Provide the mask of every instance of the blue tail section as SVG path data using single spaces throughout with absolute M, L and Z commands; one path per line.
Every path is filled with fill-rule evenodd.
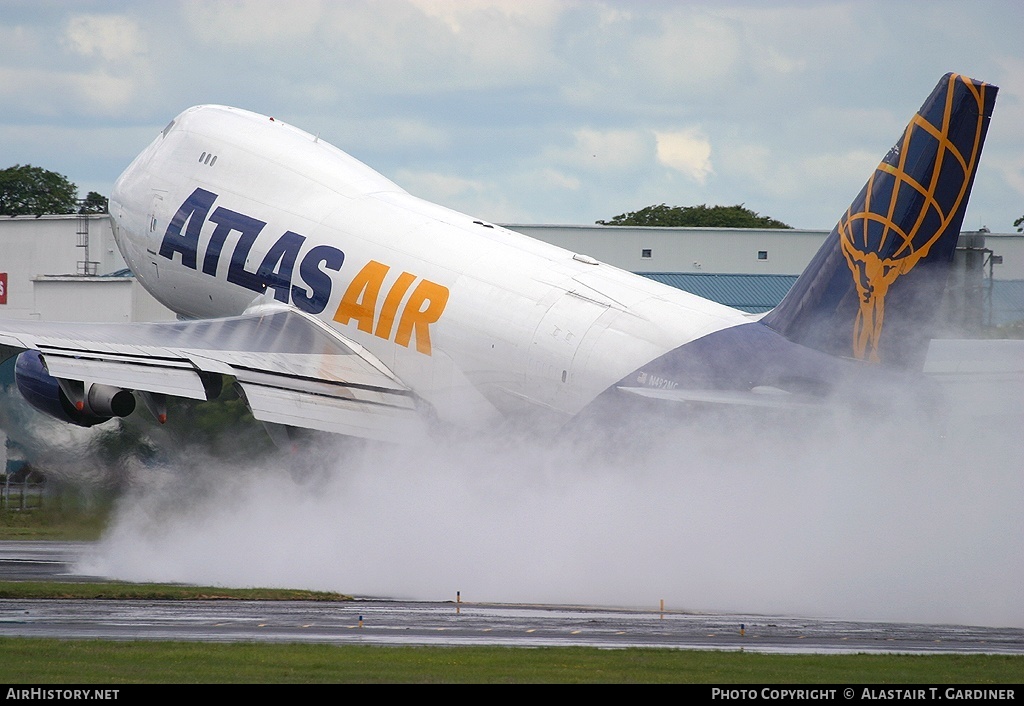
M 880 164 L 784 300 L 761 321 L 791 341 L 831 354 L 904 368 L 919 367 L 923 362 L 937 305 L 943 294 L 998 88 L 954 73 L 945 75 Z
M 721 329 L 669 351 L 627 375 L 596 398 L 578 418 L 584 429 L 589 419 L 631 419 L 630 411 L 656 404 L 662 414 L 675 410 L 684 415 L 695 407 L 801 410 L 815 409 L 824 401 L 840 401 L 861 413 L 872 414 L 881 404 L 912 405 L 919 410 L 935 410 L 936 391 L 920 374 L 933 322 L 946 282 L 998 89 L 953 73 L 944 77 L 891 149 L 783 301 L 759 321 Z M 637 434 L 650 433 L 641 425 Z

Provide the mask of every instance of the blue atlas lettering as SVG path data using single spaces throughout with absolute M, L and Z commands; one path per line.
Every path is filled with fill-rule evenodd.
M 264 286 L 274 289 L 276 300 L 287 303 L 289 299 L 293 267 L 299 251 L 306 237 L 288 230 L 270 248 L 257 271 L 257 275 L 262 279 Z
M 168 259 L 172 259 L 175 252 L 180 253 L 183 265 L 194 270 L 197 266 L 197 252 L 201 230 L 211 207 L 218 195 L 197 187 L 193 192 L 182 204 L 170 222 L 163 238 L 159 254 Z M 181 232 L 187 221 L 187 228 Z
M 325 309 L 331 294 L 332 279 L 320 266 L 339 272 L 346 258 L 343 252 L 331 246 L 321 245 L 310 249 L 302 259 L 299 270 L 301 278 L 308 288 L 304 288 L 297 284 L 291 287 L 292 302 L 300 309 L 311 314 L 319 314 Z
M 221 237 L 221 245 L 229 230 L 238 230 L 240 234 L 229 261 L 227 281 L 257 292 L 262 292 L 265 287 L 262 278 L 256 273 L 245 269 L 247 259 L 257 237 L 267 223 L 236 212 L 220 207 L 210 215 L 210 220 L 219 223 L 214 233 L 209 248 L 213 247 L 221 228 L 227 229 Z M 209 258 L 209 249 L 206 257 Z
M 239 246 L 249 233 L 249 248 L 266 223 L 222 207 L 218 207 L 208 219 L 217 224 L 208 244 L 203 262 L 203 272 L 213 276 L 217 276 L 217 269 L 224 244 L 230 232 L 236 230 L 243 234 L 238 243 Z
M 256 258 L 261 249 L 254 249 L 256 240 L 267 224 L 263 221 L 223 207 L 210 211 L 219 195 L 197 187 L 177 211 L 169 224 L 161 244 L 160 255 L 168 259 L 179 252 L 183 266 L 197 270 L 201 232 L 207 219 L 216 225 L 204 252 L 201 272 L 216 278 L 223 250 L 232 231 L 240 233 L 228 263 L 226 277 L 227 281 L 256 292 L 273 289 L 276 300 L 287 303 L 290 297 L 295 306 L 309 314 L 319 314 L 325 309 L 331 294 L 333 281 L 327 270 L 340 271 L 345 259 L 345 253 L 332 246 L 320 245 L 310 248 L 299 262 L 300 281 L 292 284 L 295 266 L 307 237 L 290 230 L 281 235 L 266 252 L 255 272 L 245 269 L 251 253 Z

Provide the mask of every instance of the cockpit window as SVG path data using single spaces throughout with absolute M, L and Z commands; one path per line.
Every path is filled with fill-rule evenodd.
M 165 137 L 169 132 L 175 124 L 175 120 L 171 120 L 167 125 L 161 132 L 161 134 Z

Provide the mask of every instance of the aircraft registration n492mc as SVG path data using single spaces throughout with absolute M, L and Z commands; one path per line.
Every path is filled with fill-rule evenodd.
M 87 426 L 130 413 L 139 397 L 163 420 L 167 395 L 206 400 L 233 378 L 256 418 L 278 433 L 284 425 L 382 440 L 400 440 L 429 434 L 434 425 L 489 425 L 508 417 L 535 417 L 550 427 L 598 410 L 632 404 L 664 411 L 693 404 L 771 406 L 814 403 L 897 371 L 920 370 L 928 342 L 927 325 L 944 288 L 997 92 L 996 87 L 951 73 L 941 79 L 781 304 L 766 315 L 750 315 L 414 197 L 373 170 L 322 140 L 276 119 L 233 108 L 212 105 L 189 108 L 174 119 L 119 177 L 109 203 L 116 241 L 137 278 L 157 299 L 180 315 L 177 322 L 108 324 L 2 323 L 0 343 L 20 355 L 15 369 L 19 388 L 35 406 L 63 420 Z

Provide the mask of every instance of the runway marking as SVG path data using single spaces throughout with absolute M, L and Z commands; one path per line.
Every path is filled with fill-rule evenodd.
M 530 628 L 532 629 L 527 629 L 526 632 L 528 634 L 535 632 L 536 629 L 534 628 Z

